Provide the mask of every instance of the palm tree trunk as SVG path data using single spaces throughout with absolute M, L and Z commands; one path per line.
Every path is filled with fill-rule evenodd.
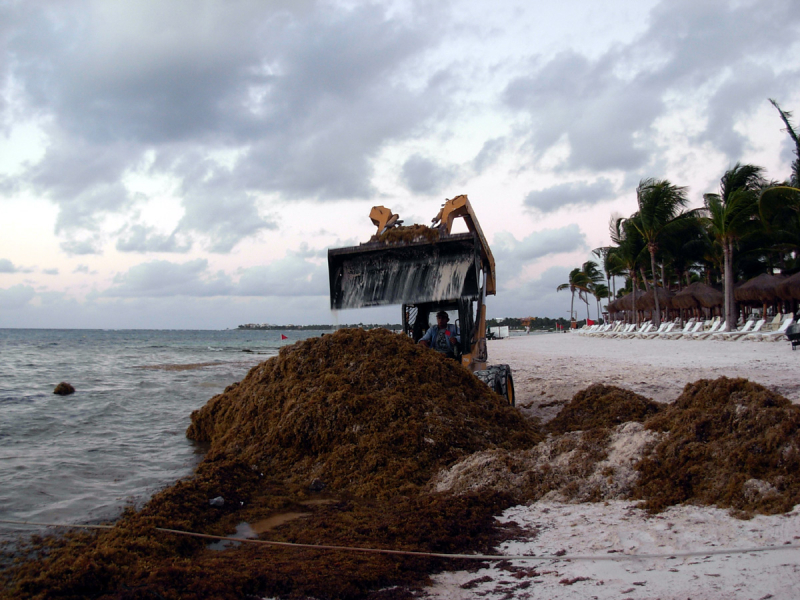
M 655 311 L 653 321 L 653 326 L 657 328 L 660 327 L 660 320 L 661 322 L 659 299 L 657 291 L 658 290 L 655 279 L 656 275 L 655 250 L 651 248 L 650 252 L 651 258 L 651 268 L 653 273 L 654 281 L 654 285 L 653 289 L 654 293 L 654 297 Z
M 575 320 L 574 317 L 574 299 L 575 291 L 576 290 L 572 289 L 572 297 L 571 301 L 570 320 L 571 322 Z
M 727 241 L 723 244 L 724 264 L 724 300 L 726 324 L 730 332 L 735 328 L 735 321 L 733 305 L 734 301 L 733 294 L 733 280 L 732 261 L 733 247 L 732 243 Z

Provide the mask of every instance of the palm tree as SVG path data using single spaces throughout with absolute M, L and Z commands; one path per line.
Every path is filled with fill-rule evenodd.
M 775 100 L 769 99 L 773 106 L 778 110 L 782 120 L 786 126 L 786 130 L 792 139 L 795 145 L 795 159 L 792 164 L 792 174 L 787 184 L 793 188 L 800 188 L 800 137 L 791 124 L 790 119 L 793 113 L 782 110 Z
M 600 260 L 600 265 L 605 273 L 606 281 L 606 287 L 611 290 L 611 294 L 615 293 L 615 286 L 612 285 L 612 278 L 622 274 L 622 268 L 615 254 L 616 247 L 611 246 L 603 246 L 593 250 L 592 254 Z
M 771 185 L 763 190 L 759 202 L 759 214 L 765 229 L 777 243 L 777 249 L 783 253 L 798 252 L 800 248 L 800 138 L 789 120 L 793 114 L 782 110 L 774 99 L 769 100 L 778 111 L 795 146 L 795 159 L 792 164 L 792 173 L 789 179 L 782 184 Z
M 628 218 L 618 217 L 612 220 L 609 226 L 611 241 L 618 246 L 614 249 L 614 254 L 623 271 L 627 273 L 631 282 L 633 298 L 633 304 L 635 308 L 638 283 L 638 276 L 637 271 L 643 253 L 646 247 L 643 239 L 631 221 L 636 218 L 635 214 Z M 638 314 L 635 310 L 637 324 L 638 322 Z
M 571 316 L 571 321 L 575 321 L 574 306 L 574 302 L 575 292 L 578 291 L 580 297 L 580 292 L 587 289 L 590 280 L 580 268 L 574 268 L 569 275 L 568 282 L 562 284 L 557 287 L 557 291 L 561 291 L 565 289 L 569 289 L 572 295 L 570 314 Z
M 688 202 L 685 187 L 678 187 L 666 180 L 644 179 L 640 183 L 637 189 L 637 200 L 639 208 L 636 218 L 631 221 L 646 244 L 650 257 L 650 264 L 654 287 L 656 287 L 656 255 L 663 240 L 679 227 L 682 221 L 693 216 L 693 212 L 681 212 Z M 660 326 L 660 309 L 658 293 L 654 292 L 655 307 L 654 318 L 654 326 Z
M 698 214 L 693 217 L 682 219 L 679 225 L 664 238 L 659 245 L 661 254 L 668 262 L 677 278 L 678 290 L 682 289 L 684 283 L 688 284 L 688 278 L 693 267 L 702 263 L 704 250 L 707 243 L 707 233 Z
M 596 288 L 604 279 L 596 262 L 589 260 L 582 265 L 581 269 L 586 276 L 587 280 L 584 292 L 585 296 L 585 301 L 587 305 L 587 316 L 588 314 L 588 296 L 590 293 L 596 297 Z M 599 321 L 599 311 L 597 317 Z
M 704 195 L 706 214 L 705 222 L 711 237 L 722 247 L 723 257 L 723 272 L 726 324 L 730 331 L 735 327 L 735 308 L 733 294 L 734 279 L 733 274 L 733 258 L 735 245 L 744 236 L 751 232 L 757 224 L 757 213 L 759 192 L 763 184 L 761 175 L 763 168 L 752 165 L 742 165 L 738 163 L 726 172 L 720 180 L 720 194 L 712 193 Z

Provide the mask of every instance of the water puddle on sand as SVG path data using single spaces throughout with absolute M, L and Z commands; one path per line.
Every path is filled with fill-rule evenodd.
M 287 512 L 272 515 L 264 519 L 250 523 L 243 522 L 237 525 L 235 532 L 227 537 L 241 539 L 253 539 L 258 537 L 258 535 L 276 528 L 288 522 L 305 517 L 311 516 L 311 512 Z M 219 540 L 208 545 L 208 549 L 219 551 L 240 545 L 240 542 L 229 540 Z M 330 504 L 337 501 L 333 499 L 314 499 L 299 503 L 304 506 L 316 506 Z

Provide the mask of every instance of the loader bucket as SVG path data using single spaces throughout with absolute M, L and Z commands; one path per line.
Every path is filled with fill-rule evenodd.
M 479 296 L 479 273 L 481 267 L 478 242 L 473 232 L 448 236 L 435 242 L 426 241 L 392 244 L 373 242 L 354 247 L 333 249 L 328 250 L 331 309 L 342 309 L 397 304 L 414 304 L 424 302 L 434 302 Z

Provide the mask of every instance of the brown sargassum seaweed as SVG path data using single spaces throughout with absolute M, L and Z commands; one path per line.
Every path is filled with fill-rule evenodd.
M 155 495 L 141 511 L 127 510 L 112 530 L 44 538 L 17 552 L 27 558 L 2 574 L 3 598 L 241 598 L 249 595 L 323 598 L 410 597 L 409 586 L 425 582 L 428 573 L 443 568 L 444 560 L 244 545 L 219 552 L 208 549 L 205 541 L 153 531 L 154 526 L 230 536 L 239 522 L 255 523 L 277 513 L 303 513 L 307 515 L 267 532 L 268 540 L 436 552 L 489 551 L 499 534 L 493 516 L 512 503 L 504 494 L 443 495 L 421 491 L 433 472 L 472 452 L 493 448 L 512 450 L 533 446 L 543 438 L 536 424 L 529 422 L 458 363 L 412 343 L 408 338 L 383 330 L 346 330 L 296 343 L 251 370 L 246 377 L 194 413 L 187 435 L 211 446 L 193 476 Z M 222 495 L 225 506 L 213 508 L 208 500 Z M 325 484 L 321 493 L 308 489 L 314 479 Z
M 388 244 L 408 243 L 424 241 L 429 242 L 435 242 L 439 240 L 441 236 L 439 229 L 418 224 L 407 226 L 400 226 L 391 228 L 379 235 L 375 235 L 370 241 L 377 241 Z
M 531 501 L 565 483 L 545 469 L 522 478 L 515 493 L 491 488 L 461 493 L 433 493 L 427 483 L 438 472 L 476 453 L 497 452 L 513 476 L 519 457 L 534 450 L 544 438 L 537 423 L 525 420 L 459 364 L 387 331 L 345 330 L 284 348 L 193 414 L 188 436 L 209 444 L 208 454 L 192 476 L 156 494 L 141 511 L 126 510 L 111 530 L 36 538 L 16 548 L 0 574 L 1 598 L 241 598 L 270 596 L 292 598 L 411 598 L 430 573 L 446 568 L 467 568 L 474 565 L 452 560 L 246 545 L 213 552 L 204 540 L 156 532 L 156 526 L 229 536 L 240 522 L 254 524 L 276 515 L 303 514 L 261 535 L 266 540 L 450 553 L 490 551 L 500 538 L 515 533 L 501 530 L 493 516 L 520 500 L 521 492 Z M 548 426 L 547 444 L 553 456 L 569 454 L 579 461 L 564 472 L 577 480 L 593 475 L 619 425 L 635 420 L 662 436 L 635 465 L 640 474 L 630 494 L 652 512 L 683 502 L 731 507 L 738 516 L 788 511 L 800 500 L 800 459 L 798 434 L 800 407 L 746 379 L 720 379 L 689 384 L 674 404 L 662 406 L 620 388 L 595 385 L 577 394 Z M 212 507 L 208 501 L 218 495 L 226 499 L 223 507 Z
M 755 512 L 769 514 L 789 511 L 800 499 L 800 407 L 780 395 L 747 380 L 722 377 L 716 380 L 701 380 L 687 385 L 679 398 L 662 412 L 646 422 L 646 428 L 669 433 L 636 467 L 641 474 L 633 497 L 644 499 L 643 506 L 656 512 L 677 503 L 692 503 L 736 509 L 744 518 Z

